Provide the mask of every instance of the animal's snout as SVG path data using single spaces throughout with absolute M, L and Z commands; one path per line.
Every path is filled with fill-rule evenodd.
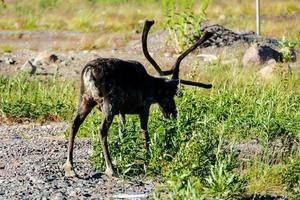
M 173 119 L 177 117 L 177 110 L 174 110 L 176 111 L 165 113 L 163 113 L 164 117 L 168 119 Z

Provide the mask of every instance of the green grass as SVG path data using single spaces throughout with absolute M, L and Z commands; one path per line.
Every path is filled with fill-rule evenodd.
M 291 158 L 290 162 L 286 169 L 282 172 L 282 176 L 284 180 L 285 188 L 289 193 L 290 198 L 293 199 L 299 199 L 300 197 L 300 158 L 299 153 L 297 157 Z
M 163 181 L 157 188 L 154 198 L 164 198 L 181 199 L 187 196 L 196 199 L 215 197 L 226 199 L 240 198 L 260 193 L 295 196 L 299 195 L 297 188 L 299 179 L 292 173 L 298 173 L 297 163 L 300 151 L 287 153 L 281 160 L 273 160 L 271 150 L 269 146 L 274 140 L 288 136 L 299 142 L 300 131 L 300 74 L 279 74 L 267 81 L 262 81 L 253 71 L 245 71 L 236 65 L 222 65 L 216 62 L 207 68 L 198 79 L 213 80 L 214 87 L 210 91 L 196 88 L 183 88 L 183 98 L 176 98 L 179 114 L 176 120 L 165 120 L 156 106 L 152 106 L 149 123 L 149 130 L 151 138 L 150 155 L 146 155 L 140 130 L 138 116 L 128 116 L 124 136 L 119 136 L 117 118 L 113 123 L 109 133 L 109 148 L 118 173 L 122 178 L 130 179 L 135 176 L 159 178 Z M 46 79 L 33 76 L 19 76 L 12 78 L 0 77 L 0 90 L 1 96 L 0 113 L 11 121 L 35 120 L 40 121 L 55 119 L 71 121 L 75 111 L 79 93 L 78 84 L 60 78 Z M 101 122 L 101 116 L 96 109 L 87 118 L 79 132 L 79 137 L 91 137 L 94 143 L 94 152 L 92 157 L 95 167 L 103 171 L 105 167 L 104 160 L 98 138 L 98 132 Z M 263 157 L 255 157 L 242 164 L 238 158 L 234 146 L 241 142 L 245 142 L 254 138 L 258 139 L 262 145 Z M 233 145 L 228 150 L 228 144 Z
M 132 33 L 136 30 L 140 30 L 140 25 L 139 21 L 148 18 L 159 18 L 161 13 L 160 8 L 160 3 L 154 1 L 125 1 L 117 0 L 113 1 L 101 0 L 87 0 L 83 1 L 77 0 L 33 0 L 29 1 L 22 0 L 14 2 L 7 2 L 6 8 L 0 6 L 0 15 L 1 13 L 0 26 L 1 29 L 23 30 L 62 30 L 87 32 L 110 33 L 121 33 L 128 32 Z
M 1 96 L 0 101 L 0 111 L 2 119 L 9 121 L 22 121 L 31 120 L 44 121 L 53 119 L 54 120 L 65 120 L 70 119 L 74 112 L 76 103 L 75 99 L 71 97 L 77 89 L 74 87 L 74 83 L 56 79 L 56 78 L 50 80 L 37 77 L 29 77 L 25 75 L 19 75 L 15 77 L 8 78 L 4 77 L 0 77 L 0 92 Z
M 14 48 L 11 46 L 7 45 L 3 45 L 1 46 L 0 47 L 0 52 L 6 53 L 10 53 L 13 52 Z

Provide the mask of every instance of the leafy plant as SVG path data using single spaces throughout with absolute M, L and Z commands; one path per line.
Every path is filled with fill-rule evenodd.
M 202 4 L 201 8 L 200 13 L 194 13 L 195 4 L 195 0 L 182 0 L 179 5 L 178 1 L 172 0 L 163 0 L 164 12 L 166 16 L 166 26 L 168 29 L 173 40 L 174 38 L 177 47 L 177 51 L 180 52 L 188 46 L 189 46 L 198 38 L 202 35 L 201 30 L 201 26 L 202 22 L 206 19 L 206 14 L 205 12 L 208 7 L 209 0 L 202 0 Z
M 234 171 L 238 165 L 236 157 L 237 154 L 231 148 L 229 153 L 222 153 L 223 143 L 223 132 L 219 137 L 219 142 L 218 147 L 216 151 L 216 161 L 214 165 L 211 165 L 209 175 L 205 178 L 204 191 L 205 196 L 209 197 L 225 199 L 232 199 L 238 197 L 242 197 L 245 191 L 246 179 Z
M 286 39 L 287 38 L 283 37 L 282 40 L 279 41 L 280 49 L 281 54 L 282 52 L 284 62 L 286 62 L 295 61 L 296 59 L 295 47 L 297 46 L 297 43 Z
M 209 197 L 219 198 L 224 199 L 233 199 L 238 197 L 242 197 L 245 192 L 246 180 L 242 176 L 235 172 L 234 173 L 234 168 L 232 168 L 232 162 L 234 162 L 233 158 L 232 160 L 232 155 L 228 154 L 230 155 L 226 155 L 223 159 L 218 158 L 216 164 L 211 167 L 209 177 L 205 178 L 206 182 L 204 189 L 204 194 Z
M 283 174 L 283 178 L 286 190 L 289 192 L 289 195 L 291 199 L 299 199 L 300 197 L 300 155 L 299 155 L 294 159 L 293 159 L 286 169 Z

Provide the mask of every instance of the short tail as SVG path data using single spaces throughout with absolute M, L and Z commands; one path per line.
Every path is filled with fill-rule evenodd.
M 94 75 L 92 66 L 87 66 L 82 70 L 81 79 L 81 92 L 90 95 L 94 98 L 100 97 L 99 96 L 99 90 L 96 86 L 95 81 L 96 83 L 96 79 Z

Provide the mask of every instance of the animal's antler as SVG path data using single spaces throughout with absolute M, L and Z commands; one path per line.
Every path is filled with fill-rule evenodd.
M 150 55 L 148 51 L 147 45 L 147 41 L 148 33 L 154 23 L 154 20 L 146 20 L 144 26 L 142 37 L 142 44 L 143 52 L 148 61 L 149 61 L 159 74 L 161 76 L 171 75 L 172 73 L 172 79 L 179 79 L 179 69 L 181 61 L 191 52 L 197 48 L 197 47 L 203 43 L 213 35 L 213 33 L 209 32 L 205 32 L 201 38 L 194 44 L 188 49 L 179 56 L 171 70 L 162 71 L 158 64 L 155 61 Z M 180 79 L 181 84 L 196 86 L 206 88 L 211 88 L 212 86 L 211 84 L 207 84 L 196 82 L 186 80 L 182 80 Z
M 202 44 L 207 40 L 214 34 L 210 32 L 204 32 L 203 36 L 195 43 L 189 48 L 180 55 L 177 59 L 171 71 L 173 72 L 172 79 L 179 79 L 179 69 L 181 61 L 191 52 L 197 48 L 198 46 Z M 206 88 L 211 88 L 212 86 L 212 84 L 207 84 L 185 80 L 180 79 L 180 82 L 183 84 L 188 85 L 201 87 Z
M 174 72 L 172 70 L 162 71 L 158 64 L 155 61 L 150 55 L 148 51 L 147 45 L 147 41 L 148 33 L 154 23 L 154 20 L 145 20 L 145 22 L 142 37 L 142 44 L 143 52 L 148 61 L 149 61 L 159 74 L 161 76 L 170 75 Z
M 149 61 L 159 74 L 160 76 L 164 76 L 164 74 L 158 65 L 150 55 L 148 51 L 147 45 L 147 41 L 148 33 L 151 27 L 154 23 L 154 20 L 146 20 L 144 26 L 142 37 L 142 44 L 143 52 L 148 61 Z
M 189 48 L 180 55 L 177 59 L 174 66 L 173 66 L 172 70 L 173 72 L 172 79 L 179 79 L 179 69 L 181 61 L 190 53 L 194 50 L 200 45 L 203 43 L 213 35 L 213 33 L 209 32 L 204 32 L 203 36 L 195 43 Z

